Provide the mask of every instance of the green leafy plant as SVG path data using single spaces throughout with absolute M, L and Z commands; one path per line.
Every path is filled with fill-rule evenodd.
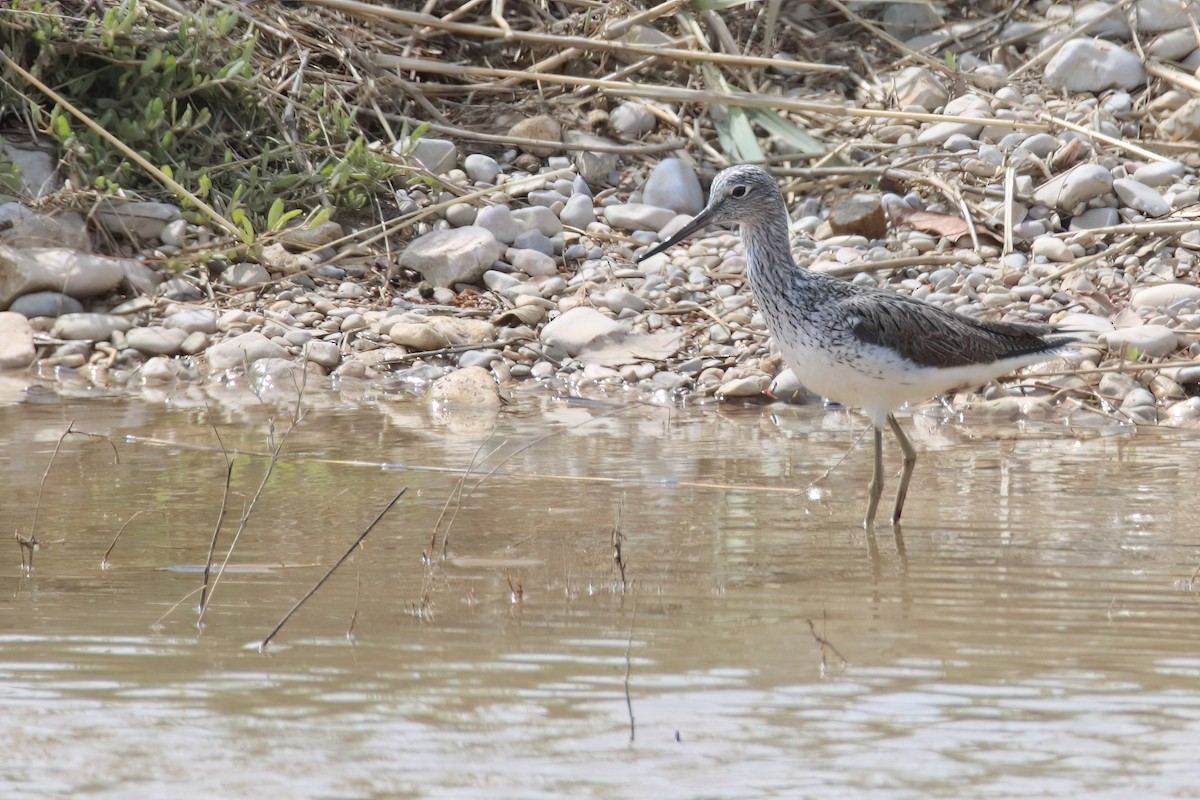
M 35 0 L 9 0 L 0 10 L 0 45 L 10 57 L 110 134 L 232 221 L 246 242 L 262 231 L 277 231 L 310 209 L 342 210 L 367 208 L 399 170 L 396 161 L 368 147 L 355 113 L 344 97 L 315 80 L 293 96 L 282 95 L 264 72 L 277 66 L 278 57 L 264 51 L 257 28 L 235 10 L 198 3 L 197 10 L 178 19 L 141 0 L 79 6 Z M 60 143 L 63 173 L 75 184 L 100 192 L 153 197 L 180 203 L 189 222 L 203 223 L 206 216 L 173 195 L 105 138 L 20 79 L 0 68 L 0 121 L 9 116 L 26 120 Z M 295 125 L 280 124 L 289 114 Z

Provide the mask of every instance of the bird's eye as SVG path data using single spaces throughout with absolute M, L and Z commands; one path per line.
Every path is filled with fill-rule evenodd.
M 748 187 L 744 185 L 737 185 L 731 189 L 730 193 L 733 198 L 743 198 L 748 192 Z

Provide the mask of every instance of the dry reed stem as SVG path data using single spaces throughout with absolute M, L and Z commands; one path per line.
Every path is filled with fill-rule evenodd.
M 406 493 L 407 486 L 399 491 L 343 554 L 328 570 L 292 607 L 283 617 L 273 630 L 260 642 L 259 647 L 260 652 L 266 652 L 270 642 L 282 629 L 303 604 L 315 594 L 362 543 L 383 518 Z
M 146 511 L 151 510 L 165 517 L 162 512 L 155 509 L 143 509 L 136 512 L 129 517 L 121 527 L 108 547 L 102 557 L 101 564 L 101 569 L 107 569 L 111 566 L 109 560 L 111 554 L 121 536 L 133 521 Z
M 382 18 L 411 25 L 432 28 L 467 37 L 494 39 L 545 45 L 555 48 L 575 48 L 583 51 L 659 57 L 664 59 L 688 62 L 704 62 L 731 66 L 793 69 L 798 71 L 838 74 L 848 72 L 848 68 L 836 65 L 748 56 L 733 56 L 726 54 L 631 44 L 609 40 L 547 34 L 515 30 L 507 31 L 482 25 L 445 21 L 433 16 L 392 8 L 386 8 L 352 0 L 312 0 L 312 5 L 320 5 L 357 16 Z
M 1139 146 L 1113 137 L 1096 130 L 1082 126 L 1044 112 L 1038 115 L 1040 119 L 1045 120 L 1052 124 L 1087 136 L 1108 145 L 1125 151 L 1133 155 L 1153 161 L 1164 162 L 1172 161 L 1172 159 Z
M 437 74 L 460 78 L 483 77 L 500 78 L 517 77 L 582 86 L 592 86 L 618 96 L 645 98 L 659 101 L 785 110 L 808 114 L 822 114 L 834 117 L 904 120 L 916 122 L 949 122 L 1003 127 L 1023 131 L 1047 132 L 1052 129 L 1050 124 L 1003 118 L 980 118 L 891 109 L 872 109 L 843 106 L 788 97 L 747 92 L 727 93 L 551 74 L 532 75 L 523 70 L 468 66 L 416 58 L 379 54 L 375 58 L 380 65 L 390 69 Z M 1082 128 L 1084 133 L 1099 138 L 1104 135 Z M 1135 147 L 1107 137 L 1116 146 Z M 1163 160 L 1162 156 L 1155 155 L 1156 160 Z
M 223 493 L 218 515 L 210 541 L 210 545 L 206 559 L 202 579 L 201 594 L 199 606 L 201 611 L 206 604 L 210 578 L 220 531 L 228 509 L 228 503 L 231 492 L 232 474 L 234 462 L 225 447 L 216 425 L 212 424 L 211 426 L 222 452 L 226 465 Z

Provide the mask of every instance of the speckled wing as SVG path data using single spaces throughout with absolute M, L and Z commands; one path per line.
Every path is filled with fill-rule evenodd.
M 903 295 L 886 292 L 871 292 L 844 298 L 840 303 L 847 318 L 853 320 L 851 330 L 860 341 L 890 349 L 909 361 L 924 367 L 945 368 L 992 363 L 999 360 L 1052 351 L 1075 340 L 1071 335 L 1056 335 L 1050 326 L 993 321 L 971 318 Z

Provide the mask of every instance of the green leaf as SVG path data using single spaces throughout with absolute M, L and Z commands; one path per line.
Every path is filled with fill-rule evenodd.
M 824 144 L 801 128 L 771 109 L 761 108 L 749 108 L 744 110 L 749 119 L 771 134 L 799 152 L 812 155 L 818 155 L 826 153 L 828 149 Z
M 285 208 L 282 199 L 276 198 L 270 207 L 267 217 L 268 230 L 274 231 L 278 229 L 278 224 L 283 215 Z

